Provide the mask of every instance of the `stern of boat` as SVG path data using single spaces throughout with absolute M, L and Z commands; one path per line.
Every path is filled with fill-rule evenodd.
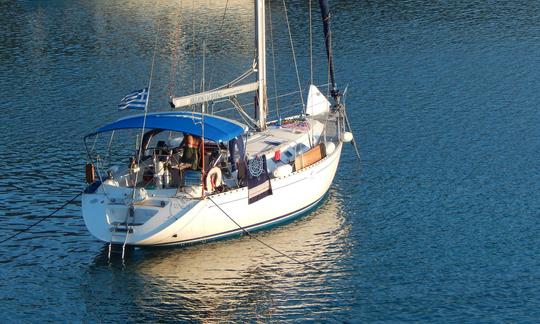
M 196 205 L 201 201 L 185 194 L 175 196 L 171 194 L 169 197 L 146 193 L 143 189 L 137 189 L 136 198 L 133 202 L 133 188 L 114 187 L 103 184 L 93 193 L 84 193 L 82 199 L 82 208 L 84 221 L 91 234 L 102 241 L 114 244 L 139 245 L 158 244 L 165 237 L 170 237 L 167 228 L 190 211 L 196 213 Z

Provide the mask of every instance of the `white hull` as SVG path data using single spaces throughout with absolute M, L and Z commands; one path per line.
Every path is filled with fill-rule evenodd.
M 169 197 L 151 194 L 144 204 L 135 205 L 128 226 L 124 225 L 130 212 L 128 205 L 117 199 L 111 198 L 111 192 L 101 188 L 94 193 L 84 194 L 82 201 L 83 214 L 87 229 L 101 241 L 138 246 L 184 245 L 228 238 L 240 235 L 244 232 L 225 214 L 220 209 L 224 211 L 237 223 L 250 232 L 274 226 L 293 219 L 301 215 L 317 205 L 327 192 L 332 182 L 339 163 L 342 143 L 339 143 L 334 151 L 323 159 L 308 167 L 282 178 L 271 179 L 273 194 L 252 204 L 248 204 L 248 191 L 246 187 L 210 196 L 204 199 L 194 199 L 184 194 L 173 197 L 174 191 L 169 192 Z M 132 190 L 129 188 L 115 188 L 117 194 L 121 196 Z

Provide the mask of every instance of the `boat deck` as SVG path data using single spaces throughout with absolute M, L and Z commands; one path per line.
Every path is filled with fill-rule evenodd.
M 309 141 L 313 139 L 310 137 L 319 137 L 324 127 L 320 122 L 312 120 L 309 122 L 305 121 L 300 123 L 290 124 L 279 126 L 271 126 L 264 132 L 254 134 L 248 138 L 247 143 L 246 152 L 248 156 L 253 156 L 273 154 L 278 150 L 284 151 L 299 144 L 303 143 L 309 145 Z

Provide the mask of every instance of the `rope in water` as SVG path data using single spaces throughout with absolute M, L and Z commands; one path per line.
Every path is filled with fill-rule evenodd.
M 42 218 L 36 222 L 26 227 L 25 229 L 21 230 L 14 234 L 1 241 L 0 240 L 0 244 L 1 244 L 8 241 L 25 232 L 26 232 L 46 219 L 52 216 L 56 213 L 64 208 L 71 203 L 80 196 L 83 192 L 83 190 L 76 195 L 68 201 L 54 211 L 50 214 Z
M 208 197 L 207 198 L 224 214 L 240 229 L 247 235 L 251 238 L 254 239 L 263 245 L 274 251 L 279 254 L 295 262 L 318 272 L 321 272 L 321 270 L 316 268 L 289 255 L 281 251 L 280 251 L 261 240 L 254 236 L 243 227 L 239 224 L 219 206 L 212 198 Z
M 279 254 L 295 262 L 318 272 L 320 272 L 320 270 L 287 254 L 281 251 L 280 251 L 254 236 L 243 227 L 239 224 L 230 216 L 212 199 L 209 196 L 208 199 L 240 229 L 247 235 L 251 238 Z M 0 242 L 2 244 L 29 230 L 55 214 L 77 199 L 84 191 L 81 191 L 61 206 L 48 215 L 42 218 L 36 222 L 28 226 L 24 229 L 20 230 L 16 233 L 6 238 Z

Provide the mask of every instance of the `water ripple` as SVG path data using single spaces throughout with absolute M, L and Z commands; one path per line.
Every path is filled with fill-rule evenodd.
M 540 196 L 538 164 L 540 148 L 539 71 L 540 5 L 528 1 L 484 1 L 427 2 L 411 1 L 333 1 L 335 61 L 339 85 L 350 84 L 346 100 L 363 159 L 359 165 L 350 147 L 346 147 L 335 183 L 324 206 L 305 218 L 257 237 L 320 271 L 292 263 L 248 238 L 181 249 L 136 249 L 125 262 L 108 262 L 106 246 L 96 241 L 85 229 L 78 202 L 70 205 L 33 229 L 1 245 L 0 258 L 0 310 L 6 322 L 31 320 L 103 322 L 236 321 L 308 321 L 535 322 L 540 316 L 539 224 Z M 161 29 L 151 109 L 167 110 L 167 88 L 172 85 L 179 94 L 191 89 L 194 75 L 198 82 L 203 62 L 191 59 L 203 49 L 193 42 L 191 18 L 197 27 L 222 17 L 225 2 L 175 3 L 159 0 L 142 6 L 136 1 L 0 2 L 1 39 L 0 46 L 0 85 L 5 99 L 0 102 L 0 237 L 7 237 L 49 214 L 83 188 L 85 156 L 81 137 L 105 122 L 125 115 L 113 110 L 119 97 L 147 82 L 156 26 Z M 252 4 L 241 0 L 231 0 L 229 12 L 237 14 L 223 21 L 225 31 L 196 29 L 196 39 L 208 36 L 208 62 L 218 62 L 211 84 L 222 84 L 252 65 Z M 283 93 L 297 90 L 280 3 L 272 3 L 279 88 Z M 309 77 L 306 3 L 295 0 L 288 6 L 303 85 Z M 314 67 L 326 66 L 320 24 L 315 23 Z M 181 49 L 173 72 L 172 52 L 176 43 Z M 316 84 L 327 83 L 326 73 L 315 73 Z

